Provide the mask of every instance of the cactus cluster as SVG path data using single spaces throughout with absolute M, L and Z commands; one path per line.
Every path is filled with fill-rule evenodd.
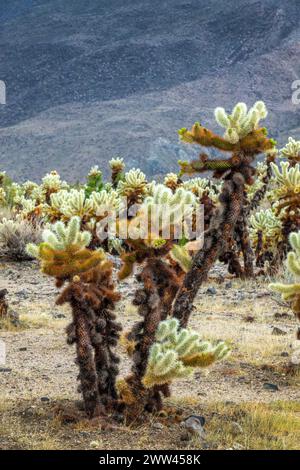
M 229 273 L 244 278 L 254 275 L 254 251 L 257 266 L 264 268 L 267 262 L 272 266 L 281 262 L 289 239 L 293 250 L 287 255 L 287 268 L 295 282 L 289 285 L 275 284 L 270 288 L 282 293 L 285 300 L 290 302 L 295 314 L 300 318 L 300 233 L 290 233 L 300 229 L 300 184 L 299 143 L 290 138 L 288 143 L 280 152 L 280 156 L 289 159 L 278 167 L 275 163 L 276 152 L 275 141 L 267 137 L 267 130 L 259 125 L 267 115 L 266 105 L 259 100 L 248 110 L 245 103 L 238 103 L 230 114 L 220 107 L 215 110 L 216 121 L 225 130 L 222 136 L 196 122 L 190 130 L 183 128 L 178 132 L 182 141 L 226 153 L 219 158 L 201 152 L 198 159 L 190 162 L 179 162 L 180 173 L 167 173 L 162 183 L 148 180 L 140 169 L 132 169 L 126 172 L 123 158 L 110 159 L 111 181 L 105 182 L 101 169 L 97 165 L 91 168 L 83 184 L 69 185 L 54 171 L 46 175 L 39 184 L 30 181 L 20 184 L 10 181 L 4 172 L 0 173 L 0 206 L 11 210 L 12 220 L 0 222 L 0 246 L 2 233 L 8 228 L 16 233 L 18 224 L 30 224 L 34 227 L 43 226 L 42 240 L 27 244 L 27 255 L 39 260 L 42 272 L 55 278 L 57 287 L 62 288 L 57 304 L 69 303 L 72 311 L 72 321 L 67 330 L 68 344 L 75 343 L 80 384 L 87 415 L 113 419 L 115 412 L 133 420 L 147 411 L 161 410 L 163 397 L 169 396 L 171 381 L 184 377 L 189 377 L 196 367 L 206 367 L 228 356 L 230 350 L 224 342 L 212 343 L 202 339 L 198 333 L 188 328 L 194 297 L 216 261 L 227 263 Z M 117 384 L 119 360 L 114 349 L 118 344 L 121 328 L 113 311 L 120 296 L 115 290 L 111 257 L 105 251 L 121 257 L 121 266 L 118 272 L 118 282 L 136 272 L 137 285 L 132 302 L 137 307 L 139 319 L 122 338 L 132 362 L 131 373 Z M 202 246 L 194 233 L 200 206 L 204 208 L 204 241 Z M 115 232 L 106 237 L 109 228 L 107 218 L 112 211 L 117 213 Z M 257 164 L 257 158 L 263 152 L 265 161 Z M 205 179 L 195 175 L 205 173 Z M 257 210 L 262 201 L 264 209 Z M 127 198 L 127 205 L 123 205 L 123 198 Z
M 299 322 L 300 320 L 300 232 L 295 232 L 290 234 L 289 239 L 292 249 L 287 256 L 286 264 L 288 272 L 292 279 L 290 283 L 273 283 L 269 286 L 271 290 L 278 292 L 281 294 L 283 300 L 289 302 L 294 313 Z M 300 361 L 300 328 L 298 328 L 296 335 L 297 340 L 291 359 L 291 365 L 299 367 Z
M 275 214 L 272 209 L 263 209 L 250 216 L 250 236 L 256 255 L 256 262 L 258 266 L 264 266 L 265 261 L 274 262 L 280 250 L 283 239 L 282 228 L 282 223 Z
M 275 283 L 271 284 L 270 288 L 277 291 L 281 293 L 284 300 L 291 302 L 292 308 L 296 316 L 300 319 L 300 232 L 290 234 L 289 240 L 291 245 L 292 249 L 288 254 L 286 263 L 288 271 L 293 278 L 295 282 L 290 284 Z
M 297 141 L 291 137 L 289 137 L 288 140 L 287 144 L 281 149 L 280 150 L 280 157 L 285 158 L 287 158 L 291 166 L 292 166 L 300 162 L 300 141 Z
M 156 341 L 152 346 L 149 355 L 146 371 L 143 380 L 143 384 L 148 388 L 158 385 L 169 383 L 178 378 L 188 377 L 193 372 L 194 368 L 200 367 L 207 367 L 219 360 L 223 359 L 228 356 L 230 351 L 228 347 L 224 342 L 220 342 L 214 345 L 211 342 L 202 340 L 197 332 L 185 328 L 181 328 L 177 319 L 173 318 L 161 322 L 157 329 L 155 337 Z
M 141 203 L 143 199 L 147 192 L 147 182 L 145 174 L 139 169 L 133 169 L 128 172 L 124 174 L 124 178 L 119 181 L 117 186 L 117 190 L 120 196 L 127 198 L 127 202 L 128 206 L 132 206 L 134 204 Z
M 258 128 L 260 120 L 265 119 L 268 113 L 265 105 L 263 101 L 258 101 L 248 110 L 247 106 L 244 102 L 237 103 L 233 109 L 231 114 L 226 113 L 225 109 L 221 107 L 217 107 L 215 110 L 215 117 L 217 122 L 221 127 L 225 128 L 224 139 L 230 143 L 235 144 L 252 132 Z
M 61 280 L 69 279 L 78 274 L 89 270 L 105 260 L 105 255 L 103 250 L 92 251 L 87 248 L 91 240 L 91 235 L 88 231 L 80 232 L 80 219 L 74 216 L 67 225 L 60 221 L 56 222 L 50 229 L 45 229 L 42 236 L 44 241 L 40 245 L 32 244 L 27 244 L 27 251 L 29 255 L 40 260 L 42 271 L 47 274 Z
M 283 225 L 283 235 L 285 243 L 285 251 L 287 251 L 289 234 L 300 229 L 300 164 L 298 163 L 292 167 L 289 162 L 280 162 L 280 167 L 273 163 L 271 164 L 274 176 L 274 187 L 269 191 L 268 196 L 274 211 L 277 216 L 281 221 Z

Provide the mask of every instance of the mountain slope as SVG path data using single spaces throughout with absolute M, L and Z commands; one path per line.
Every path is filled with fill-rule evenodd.
M 213 125 L 212 113 L 216 104 L 229 107 L 240 99 L 252 104 L 256 99 L 265 99 L 270 111 L 268 123 L 272 135 L 284 140 L 291 130 L 297 132 L 300 108 L 291 103 L 291 84 L 299 75 L 299 2 L 294 0 L 284 3 L 278 0 L 253 1 L 245 0 L 190 0 L 144 1 L 132 0 L 126 4 L 120 0 L 89 0 L 84 2 L 77 0 L 13 0 L 6 6 L 0 6 L 1 46 L 0 79 L 5 81 L 7 86 L 7 105 L 0 107 L 0 165 L 16 178 L 38 178 L 51 168 L 58 168 L 66 178 L 81 178 L 92 164 L 99 163 L 101 167 L 111 157 L 117 154 L 125 157 L 130 165 L 138 165 L 150 175 L 177 169 L 176 162 L 185 152 L 194 152 L 178 142 L 176 128 L 189 125 L 196 119 Z

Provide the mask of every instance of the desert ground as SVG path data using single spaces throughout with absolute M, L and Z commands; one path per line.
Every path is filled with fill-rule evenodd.
M 299 449 L 300 435 L 300 375 L 288 373 L 287 367 L 292 344 L 295 338 L 296 320 L 287 306 L 268 290 L 269 278 L 257 277 L 251 281 L 232 279 L 221 266 L 216 266 L 198 293 L 190 325 L 206 338 L 227 340 L 233 350 L 230 357 L 214 366 L 208 371 L 197 371 L 193 378 L 178 381 L 172 385 L 172 397 L 165 401 L 166 410 L 158 415 L 149 415 L 143 425 L 127 425 L 123 423 L 112 430 L 102 429 L 97 420 L 88 421 L 74 412 L 80 407 L 80 396 L 77 391 L 77 367 L 74 363 L 75 353 L 73 347 L 67 345 L 64 329 L 71 319 L 68 308 L 56 307 L 55 301 L 58 291 L 51 280 L 39 272 L 38 265 L 33 262 L 14 263 L 2 261 L 0 265 L 0 286 L 8 290 L 8 298 L 11 314 L 16 313 L 14 323 L 1 322 L 0 337 L 6 344 L 6 363 L 0 366 L 0 449 L 238 449 Z M 116 308 L 119 319 L 126 331 L 137 319 L 136 307 L 130 305 L 136 280 L 132 278 L 118 285 L 123 297 Z M 188 435 L 181 423 L 191 414 L 205 417 L 205 434 L 201 437 Z M 118 351 L 122 357 L 121 372 L 125 376 L 131 365 L 124 351 Z

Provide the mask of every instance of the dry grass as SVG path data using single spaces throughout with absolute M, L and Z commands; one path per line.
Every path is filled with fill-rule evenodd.
M 197 371 L 194 378 L 174 382 L 172 398 L 165 404 L 179 410 L 184 418 L 194 413 L 205 416 L 207 436 L 205 446 L 214 449 L 299 449 L 299 418 L 300 414 L 299 395 L 300 375 L 288 376 L 282 372 L 289 359 L 281 353 L 289 353 L 294 337 L 296 320 L 287 307 L 278 303 L 268 291 L 266 280 L 259 278 L 251 282 L 231 281 L 231 288 L 211 278 L 200 290 L 190 324 L 206 338 L 214 340 L 226 340 L 232 347 L 232 356 L 227 360 L 212 367 L 208 375 Z M 159 417 L 151 416 L 143 426 L 138 428 L 121 426 L 113 431 L 100 430 L 100 425 L 82 420 L 65 424 L 55 412 L 55 407 L 70 409 L 79 397 L 76 391 L 77 368 L 74 363 L 74 349 L 66 345 L 64 328 L 70 319 L 70 310 L 59 307 L 59 313 L 63 312 L 66 318 L 54 318 L 53 313 L 58 313 L 54 304 L 57 293 L 50 287 L 52 281 L 41 277 L 35 269 L 10 265 L 5 268 L 14 272 L 10 279 L 0 271 L 0 275 L 6 283 L 12 302 L 11 307 L 19 313 L 21 326 L 16 329 L 6 325 L 8 332 L 2 329 L 0 333 L 7 345 L 7 365 L 12 371 L 1 373 L 0 406 L 0 448 L 15 449 L 189 449 L 200 448 L 202 444 L 198 440 L 181 441 L 182 428 L 174 416 Z M 138 318 L 136 307 L 131 305 L 127 287 L 123 285 L 124 296 L 116 311 L 126 332 Z M 121 377 L 127 376 L 131 364 L 121 347 L 118 351 L 121 357 Z M 276 336 L 271 333 L 274 326 L 286 330 L 286 335 Z M 275 393 L 264 388 L 266 382 L 279 385 Z M 213 286 L 216 290 L 216 295 L 207 295 L 206 289 Z M 20 288 L 29 292 L 27 297 L 17 296 Z M 40 402 L 43 396 L 49 397 L 49 403 Z M 241 426 L 242 432 L 238 434 L 236 422 Z M 135 287 L 132 282 L 129 286 L 131 293 Z M 254 317 L 252 322 L 246 321 L 248 317 Z M 154 426 L 159 421 L 163 428 Z M 18 273 L 17 282 L 14 278 L 14 273 Z
M 211 449 L 223 449 L 294 450 L 299 449 L 300 435 L 300 404 L 295 402 L 287 402 L 283 401 L 266 404 L 246 403 L 242 405 L 236 404 L 213 403 L 195 408 L 195 399 L 187 397 L 183 399 L 170 401 L 174 408 L 182 408 L 183 416 L 187 416 L 192 413 L 206 416 L 206 436 L 205 441 L 199 441 L 196 437 L 186 441 L 181 440 L 183 429 L 179 422 L 174 421 L 170 415 L 165 418 L 150 417 L 149 421 L 139 428 L 129 428 L 125 426 L 120 426 L 114 430 L 101 430 L 99 423 L 90 423 L 84 420 L 66 424 L 55 415 L 54 407 L 49 406 L 33 405 L 29 406 L 29 402 L 21 402 L 18 408 L 0 403 L 1 416 L 0 421 L 0 448 L 21 449 L 33 450 L 38 449 L 85 449 L 96 448 L 105 450 L 120 449 L 198 449 L 203 447 Z M 155 426 L 159 421 L 160 427 Z
M 236 405 L 227 406 L 223 404 L 219 404 L 210 406 L 210 410 L 213 415 L 207 426 L 208 435 L 207 437 L 213 448 L 237 448 L 238 443 L 243 449 L 274 450 L 295 450 L 299 449 L 300 435 L 300 402 L 275 402 L 270 404 L 252 403 L 247 403 L 242 406 Z M 242 433 L 237 433 L 236 425 L 232 423 L 238 423 L 241 427 Z

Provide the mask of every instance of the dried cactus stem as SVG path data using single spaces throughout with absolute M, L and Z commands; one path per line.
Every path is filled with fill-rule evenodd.
M 97 371 L 95 365 L 93 347 L 90 336 L 90 330 L 87 319 L 87 312 L 78 305 L 78 301 L 72 301 L 71 303 L 73 315 L 73 320 L 75 329 L 76 345 L 77 358 L 76 361 L 79 367 L 80 389 L 82 393 L 86 412 L 89 418 L 100 416 L 105 414 L 105 409 L 101 406 L 98 385 Z
M 265 175 L 262 179 L 263 186 L 255 192 L 255 193 L 248 208 L 247 215 L 249 215 L 251 211 L 255 210 L 258 207 L 265 196 L 269 186 L 270 181 L 272 177 L 272 168 L 271 163 L 275 161 L 275 156 L 273 155 L 269 155 L 266 160 L 266 162 L 267 170 Z
M 238 237 L 244 261 L 244 269 L 243 278 L 252 278 L 254 275 L 254 254 L 250 242 L 248 226 L 245 214 L 246 211 L 243 208 L 241 217 L 236 226 L 235 233 L 235 237 Z
M 138 280 L 143 283 L 143 289 L 139 289 L 136 293 L 133 303 L 138 306 L 139 314 L 143 317 L 143 321 L 136 324 L 128 336 L 129 340 L 134 340 L 136 344 L 133 356 L 133 362 L 132 375 L 126 379 L 127 384 L 132 394 L 135 398 L 129 406 L 127 403 L 127 418 L 130 420 L 138 418 L 146 410 L 150 412 L 162 409 L 162 396 L 169 396 L 170 392 L 167 384 L 146 389 L 142 382 L 143 377 L 146 371 L 148 358 L 150 349 L 155 341 L 155 333 L 160 322 L 165 319 L 170 312 L 172 303 L 179 287 L 179 281 L 175 273 L 168 265 L 158 258 L 148 258 Z
M 210 229 L 205 233 L 204 240 L 204 244 L 201 250 L 195 255 L 191 269 L 186 275 L 182 285 L 176 297 L 173 309 L 173 316 L 178 318 L 182 327 L 187 325 L 193 306 L 194 299 L 200 287 L 207 277 L 209 271 L 215 262 L 228 248 L 229 244 L 233 238 L 235 226 L 241 213 L 244 199 L 244 186 L 245 182 L 244 178 L 240 173 L 236 173 L 232 178 L 225 181 L 220 197 L 221 207 L 212 222 Z
M 98 380 L 98 389 L 101 402 L 105 405 L 106 409 L 113 407 L 118 397 L 116 387 L 116 378 L 119 372 L 118 367 L 119 359 L 113 352 L 111 348 L 116 345 L 121 327 L 118 323 L 115 322 L 115 315 L 107 309 L 102 310 L 96 321 L 96 330 L 98 330 L 93 341 L 93 345 L 95 352 L 95 363 Z
M 0 319 L 2 318 L 6 318 L 8 314 L 8 303 L 6 300 L 7 290 L 5 289 L 1 289 L 0 292 Z

